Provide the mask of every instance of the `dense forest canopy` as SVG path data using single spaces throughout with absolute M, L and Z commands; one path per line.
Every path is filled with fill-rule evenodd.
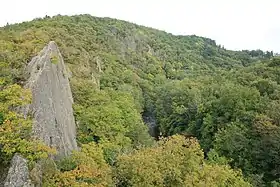
M 7 164 L 13 154 L 20 153 L 30 160 L 30 169 L 32 169 L 32 162 L 46 157 L 48 153 L 56 151 L 40 144 L 35 148 L 31 145 L 39 143 L 29 140 L 30 122 L 12 110 L 31 101 L 27 90 L 22 88 L 27 78 L 24 68 L 31 59 L 50 41 L 55 41 L 58 45 L 71 75 L 70 81 L 74 99 L 74 108 L 77 127 L 77 139 L 81 150 L 73 153 L 73 155 L 56 163 L 46 160 L 43 176 L 43 186 L 196 186 L 280 186 L 280 58 L 275 56 L 272 51 L 250 50 L 236 51 L 226 50 L 211 39 L 195 36 L 177 36 L 161 31 L 110 18 L 97 18 L 89 15 L 67 16 L 60 15 L 7 26 L 0 28 L 0 124 L 1 163 Z M 151 122 L 156 124 L 152 138 L 147 132 Z

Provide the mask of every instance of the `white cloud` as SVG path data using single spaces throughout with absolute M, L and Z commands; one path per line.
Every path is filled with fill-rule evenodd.
M 40 0 L 5 0 L 1 2 L 0 19 L 0 25 L 5 25 L 7 22 L 12 23 L 31 20 L 37 17 L 42 17 L 46 15 L 53 15 L 60 14 L 65 15 L 84 14 L 86 13 L 95 16 L 116 18 L 159 29 L 176 34 L 194 34 L 207 37 L 214 39 L 219 43 L 230 49 L 253 49 L 272 50 L 280 52 L 280 13 L 279 9 L 280 5 L 280 0 L 210 0 L 120 0 Z

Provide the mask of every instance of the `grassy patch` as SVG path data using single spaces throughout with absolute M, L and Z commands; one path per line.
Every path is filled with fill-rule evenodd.
M 56 64 L 58 64 L 59 60 L 59 57 L 57 55 L 53 55 L 53 53 L 50 58 L 51 59 L 51 63 Z

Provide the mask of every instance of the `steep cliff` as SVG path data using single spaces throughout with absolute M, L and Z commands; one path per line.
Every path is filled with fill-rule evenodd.
M 27 67 L 27 71 L 29 75 L 29 78 L 27 82 L 26 87 L 31 89 L 32 93 L 32 102 L 29 106 L 23 107 L 22 112 L 26 115 L 31 114 L 34 120 L 33 125 L 33 136 L 43 141 L 47 145 L 56 149 L 58 153 L 52 158 L 58 159 L 70 154 L 72 150 L 77 150 L 76 135 L 76 128 L 72 106 L 73 100 L 67 73 L 63 59 L 55 42 L 50 42 L 38 55 L 31 60 Z M 18 155 L 15 155 L 12 160 L 5 182 L 5 187 L 24 186 L 30 186 L 29 173 L 27 165 L 27 160 Z
M 26 114 L 31 112 L 34 119 L 33 132 L 36 137 L 40 139 L 49 146 L 57 149 L 57 157 L 62 157 L 68 155 L 73 150 L 77 149 L 76 136 L 76 127 L 74 119 L 72 106 L 73 100 L 66 69 L 63 59 L 55 42 L 50 42 L 39 54 L 38 56 L 34 57 L 28 65 L 26 70 L 31 74 L 26 86 L 32 90 L 32 104 L 28 106 L 24 112 Z

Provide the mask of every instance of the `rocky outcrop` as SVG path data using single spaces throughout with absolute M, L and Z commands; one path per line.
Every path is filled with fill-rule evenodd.
M 27 67 L 27 70 L 29 77 L 25 88 L 30 88 L 32 92 L 32 103 L 20 110 L 25 116 L 30 115 L 33 117 L 33 136 L 38 139 L 42 140 L 45 144 L 56 149 L 58 154 L 51 157 L 54 159 L 58 159 L 69 155 L 71 151 L 77 149 L 76 136 L 76 127 L 74 119 L 72 106 L 73 100 L 67 73 L 63 59 L 55 42 L 50 42 L 38 55 L 31 60 Z M 5 187 L 31 187 L 32 185 L 29 181 L 29 173 L 27 165 L 27 160 L 18 155 L 15 155 L 12 160 L 5 182 Z M 39 185 L 36 182 L 36 186 L 40 186 L 40 180 Z M 36 164 L 39 166 L 40 169 L 40 164 Z
M 13 158 L 11 162 L 11 166 L 9 169 L 7 177 L 4 184 L 4 187 L 32 187 L 31 181 L 29 179 L 29 173 L 27 164 L 27 160 L 16 154 Z
M 30 75 L 26 87 L 32 89 L 32 104 L 25 109 L 24 114 L 31 113 L 34 119 L 33 132 L 34 136 L 42 140 L 48 146 L 56 148 L 58 154 L 57 154 L 56 158 L 63 157 L 69 155 L 71 151 L 77 149 L 76 136 L 76 127 L 74 119 L 72 106 L 73 100 L 68 78 L 68 76 L 63 59 L 55 42 L 50 42 L 39 54 L 38 56 L 34 57 L 28 65 L 27 70 Z

